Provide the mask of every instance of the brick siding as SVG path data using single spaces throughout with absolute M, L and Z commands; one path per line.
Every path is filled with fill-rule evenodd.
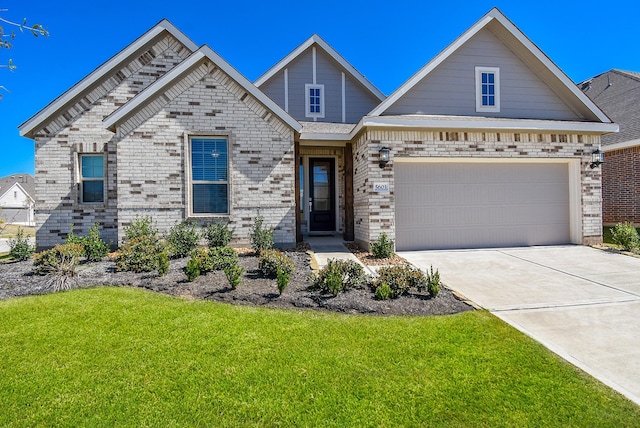
M 605 152 L 605 163 L 601 166 L 602 174 L 603 218 L 603 225 L 615 225 L 616 223 L 628 221 L 640 224 L 640 146 Z

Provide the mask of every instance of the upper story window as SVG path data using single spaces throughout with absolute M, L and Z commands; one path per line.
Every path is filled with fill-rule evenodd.
M 229 214 L 228 149 L 228 143 L 225 137 L 198 137 L 191 139 L 191 183 L 192 187 L 191 198 L 191 210 L 193 214 Z
M 476 96 L 476 112 L 500 112 L 500 81 L 499 68 L 493 67 L 476 67 L 475 70 Z
M 305 105 L 305 117 L 324 118 L 324 85 L 310 84 L 306 84 L 305 87 L 306 96 Z
M 100 154 L 82 154 L 80 157 L 80 169 L 81 175 L 80 179 L 81 191 L 81 203 L 99 203 L 104 202 L 104 155 Z

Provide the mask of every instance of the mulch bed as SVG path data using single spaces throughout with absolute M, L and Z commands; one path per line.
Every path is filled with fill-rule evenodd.
M 409 263 L 405 259 L 401 257 L 396 254 L 389 258 L 376 258 L 371 252 L 360 249 L 356 244 L 352 243 L 346 243 L 345 245 L 361 262 L 367 266 L 387 266 L 404 265 Z
M 77 270 L 77 275 L 72 282 L 72 289 L 99 286 L 132 286 L 182 298 L 208 300 L 244 305 L 260 306 L 284 309 L 310 309 L 352 314 L 395 315 L 432 315 L 453 314 L 474 309 L 460 300 L 445 287 L 435 299 L 426 294 L 414 294 L 387 301 L 376 301 L 370 289 L 349 290 L 334 297 L 311 289 L 311 283 L 308 279 L 310 271 L 310 256 L 306 253 L 307 246 L 302 246 L 296 251 L 285 252 L 296 263 L 296 270 L 291 276 L 290 282 L 283 294 L 279 296 L 275 279 L 264 278 L 258 269 L 258 257 L 249 249 L 239 251 L 239 264 L 245 269 L 241 284 L 234 291 L 230 288 L 223 272 L 214 272 L 198 277 L 194 282 L 188 282 L 183 270 L 188 258 L 172 260 L 168 274 L 161 277 L 155 272 L 143 273 L 117 272 L 113 261 L 108 259 L 94 263 L 82 263 Z M 33 275 L 33 264 L 31 260 L 23 262 L 10 262 L 0 263 L 0 299 L 52 292 L 51 277 Z

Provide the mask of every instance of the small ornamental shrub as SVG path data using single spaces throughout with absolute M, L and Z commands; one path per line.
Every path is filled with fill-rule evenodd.
M 207 241 L 209 248 L 222 247 L 228 246 L 232 239 L 236 228 L 229 228 L 228 222 L 222 222 L 220 223 L 210 224 L 204 229 L 203 234 Z
M 212 271 L 216 271 L 223 270 L 230 267 L 237 265 L 239 259 L 238 254 L 235 249 L 228 247 L 217 247 L 209 249 L 209 263 L 204 265 L 206 266 L 205 272 Z
M 345 260 L 329 259 L 327 265 L 318 272 L 311 280 L 314 288 L 319 290 L 324 293 L 330 293 L 335 296 L 341 291 L 352 288 L 363 288 L 369 282 L 369 278 L 365 273 L 363 267 L 358 263 L 352 260 Z
M 231 288 L 234 289 L 241 283 L 241 275 L 243 274 L 244 270 L 242 267 L 236 264 L 237 265 L 230 266 L 224 269 L 224 272 L 227 279 Z
M 377 241 L 370 243 L 370 250 L 375 258 L 384 259 L 392 257 L 394 253 L 394 241 L 389 239 L 386 233 L 382 233 Z
M 109 246 L 101 239 L 99 228 L 99 223 L 96 223 L 90 227 L 88 235 L 85 237 L 81 238 L 81 243 L 84 248 L 84 255 L 88 260 L 93 262 L 102 260 L 109 252 Z
M 261 251 L 271 249 L 273 246 L 273 229 L 269 228 L 263 228 L 264 217 L 258 215 L 255 219 L 251 229 L 250 238 L 252 248 L 257 252 L 260 253 Z
M 31 245 L 27 236 L 25 236 L 24 230 L 19 226 L 15 239 L 10 239 L 9 242 L 10 251 L 9 254 L 14 260 L 19 261 L 23 261 L 28 259 L 34 254 L 35 250 L 34 246 Z
M 382 282 L 375 290 L 375 296 L 376 300 L 387 300 L 391 297 L 392 293 L 392 291 L 388 284 L 386 282 Z
M 117 271 L 130 271 L 138 273 L 143 272 L 150 272 L 156 269 L 158 264 L 158 254 L 165 250 L 156 236 L 145 236 L 143 235 L 127 240 L 120 249 L 115 259 Z
M 174 258 L 180 258 L 188 256 L 192 250 L 196 248 L 201 237 L 200 233 L 196 224 L 188 221 L 183 221 L 176 224 L 170 229 L 165 238 L 168 244 L 169 257 Z
M 640 246 L 640 237 L 632 222 L 617 223 L 611 231 L 611 237 L 612 241 L 626 251 L 632 251 L 637 250 Z
M 282 295 L 288 284 L 289 283 L 291 274 L 287 272 L 280 268 L 278 268 L 277 273 L 277 283 L 279 294 L 280 295 Z
M 158 273 L 161 277 L 167 274 L 170 266 L 168 252 L 166 249 L 158 253 L 157 260 L 157 265 Z
M 441 283 L 439 271 L 437 269 L 434 274 L 433 266 L 430 267 L 430 272 L 427 272 L 427 291 L 431 297 L 436 297 L 440 291 L 441 287 Z
M 125 228 L 125 232 L 126 240 L 131 240 L 145 236 L 157 237 L 158 231 L 154 225 L 152 218 L 148 216 L 142 217 L 136 216 L 134 222 Z
M 427 279 L 421 270 L 412 267 L 408 265 L 385 267 L 378 270 L 378 277 L 373 286 L 376 293 L 378 288 L 384 284 L 389 286 L 391 290 L 391 298 L 396 298 L 412 290 L 421 291 L 427 287 Z M 439 274 L 438 281 L 439 283 Z
M 233 248 L 227 247 L 218 247 L 209 249 L 200 247 L 195 249 L 191 252 L 190 257 L 185 268 L 185 272 L 189 281 L 193 281 L 201 274 L 206 274 L 207 272 L 223 270 L 237 266 L 239 260 L 237 252 Z
M 290 275 L 295 269 L 295 263 L 288 256 L 277 250 L 272 249 L 268 250 L 263 250 L 260 254 L 258 263 L 258 267 L 264 276 L 272 278 L 277 277 L 278 270 L 281 270 L 285 273 Z
M 109 246 L 104 242 L 100 236 L 99 223 L 96 223 L 90 227 L 88 235 L 83 237 L 75 235 L 74 230 L 74 224 L 71 224 L 69 232 L 65 240 L 65 244 L 75 244 L 80 245 L 84 248 L 83 253 L 87 260 L 93 262 L 99 261 L 107 255 L 109 251 Z
M 188 282 L 193 282 L 199 275 L 200 277 L 201 271 L 202 261 L 197 258 L 192 258 L 188 260 L 185 268 L 185 272 L 187 276 Z
M 36 255 L 34 262 L 35 273 L 39 275 L 52 275 L 52 279 L 50 283 L 51 288 L 55 291 L 67 289 L 71 287 L 71 283 L 76 274 L 76 268 L 84 251 L 83 245 L 75 244 L 60 244 L 51 249 L 40 253 Z

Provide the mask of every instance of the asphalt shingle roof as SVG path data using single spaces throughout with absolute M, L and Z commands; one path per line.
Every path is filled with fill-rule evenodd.
M 602 136 L 602 145 L 607 145 L 640 139 L 640 72 L 613 69 L 583 82 L 578 85 L 582 91 L 604 111 L 612 120 L 620 126 L 620 132 Z
M 28 174 L 15 174 L 0 178 L 0 197 L 12 186 L 16 183 L 19 183 L 22 188 L 28 193 L 31 198 L 35 199 L 34 194 L 35 192 L 34 177 Z

